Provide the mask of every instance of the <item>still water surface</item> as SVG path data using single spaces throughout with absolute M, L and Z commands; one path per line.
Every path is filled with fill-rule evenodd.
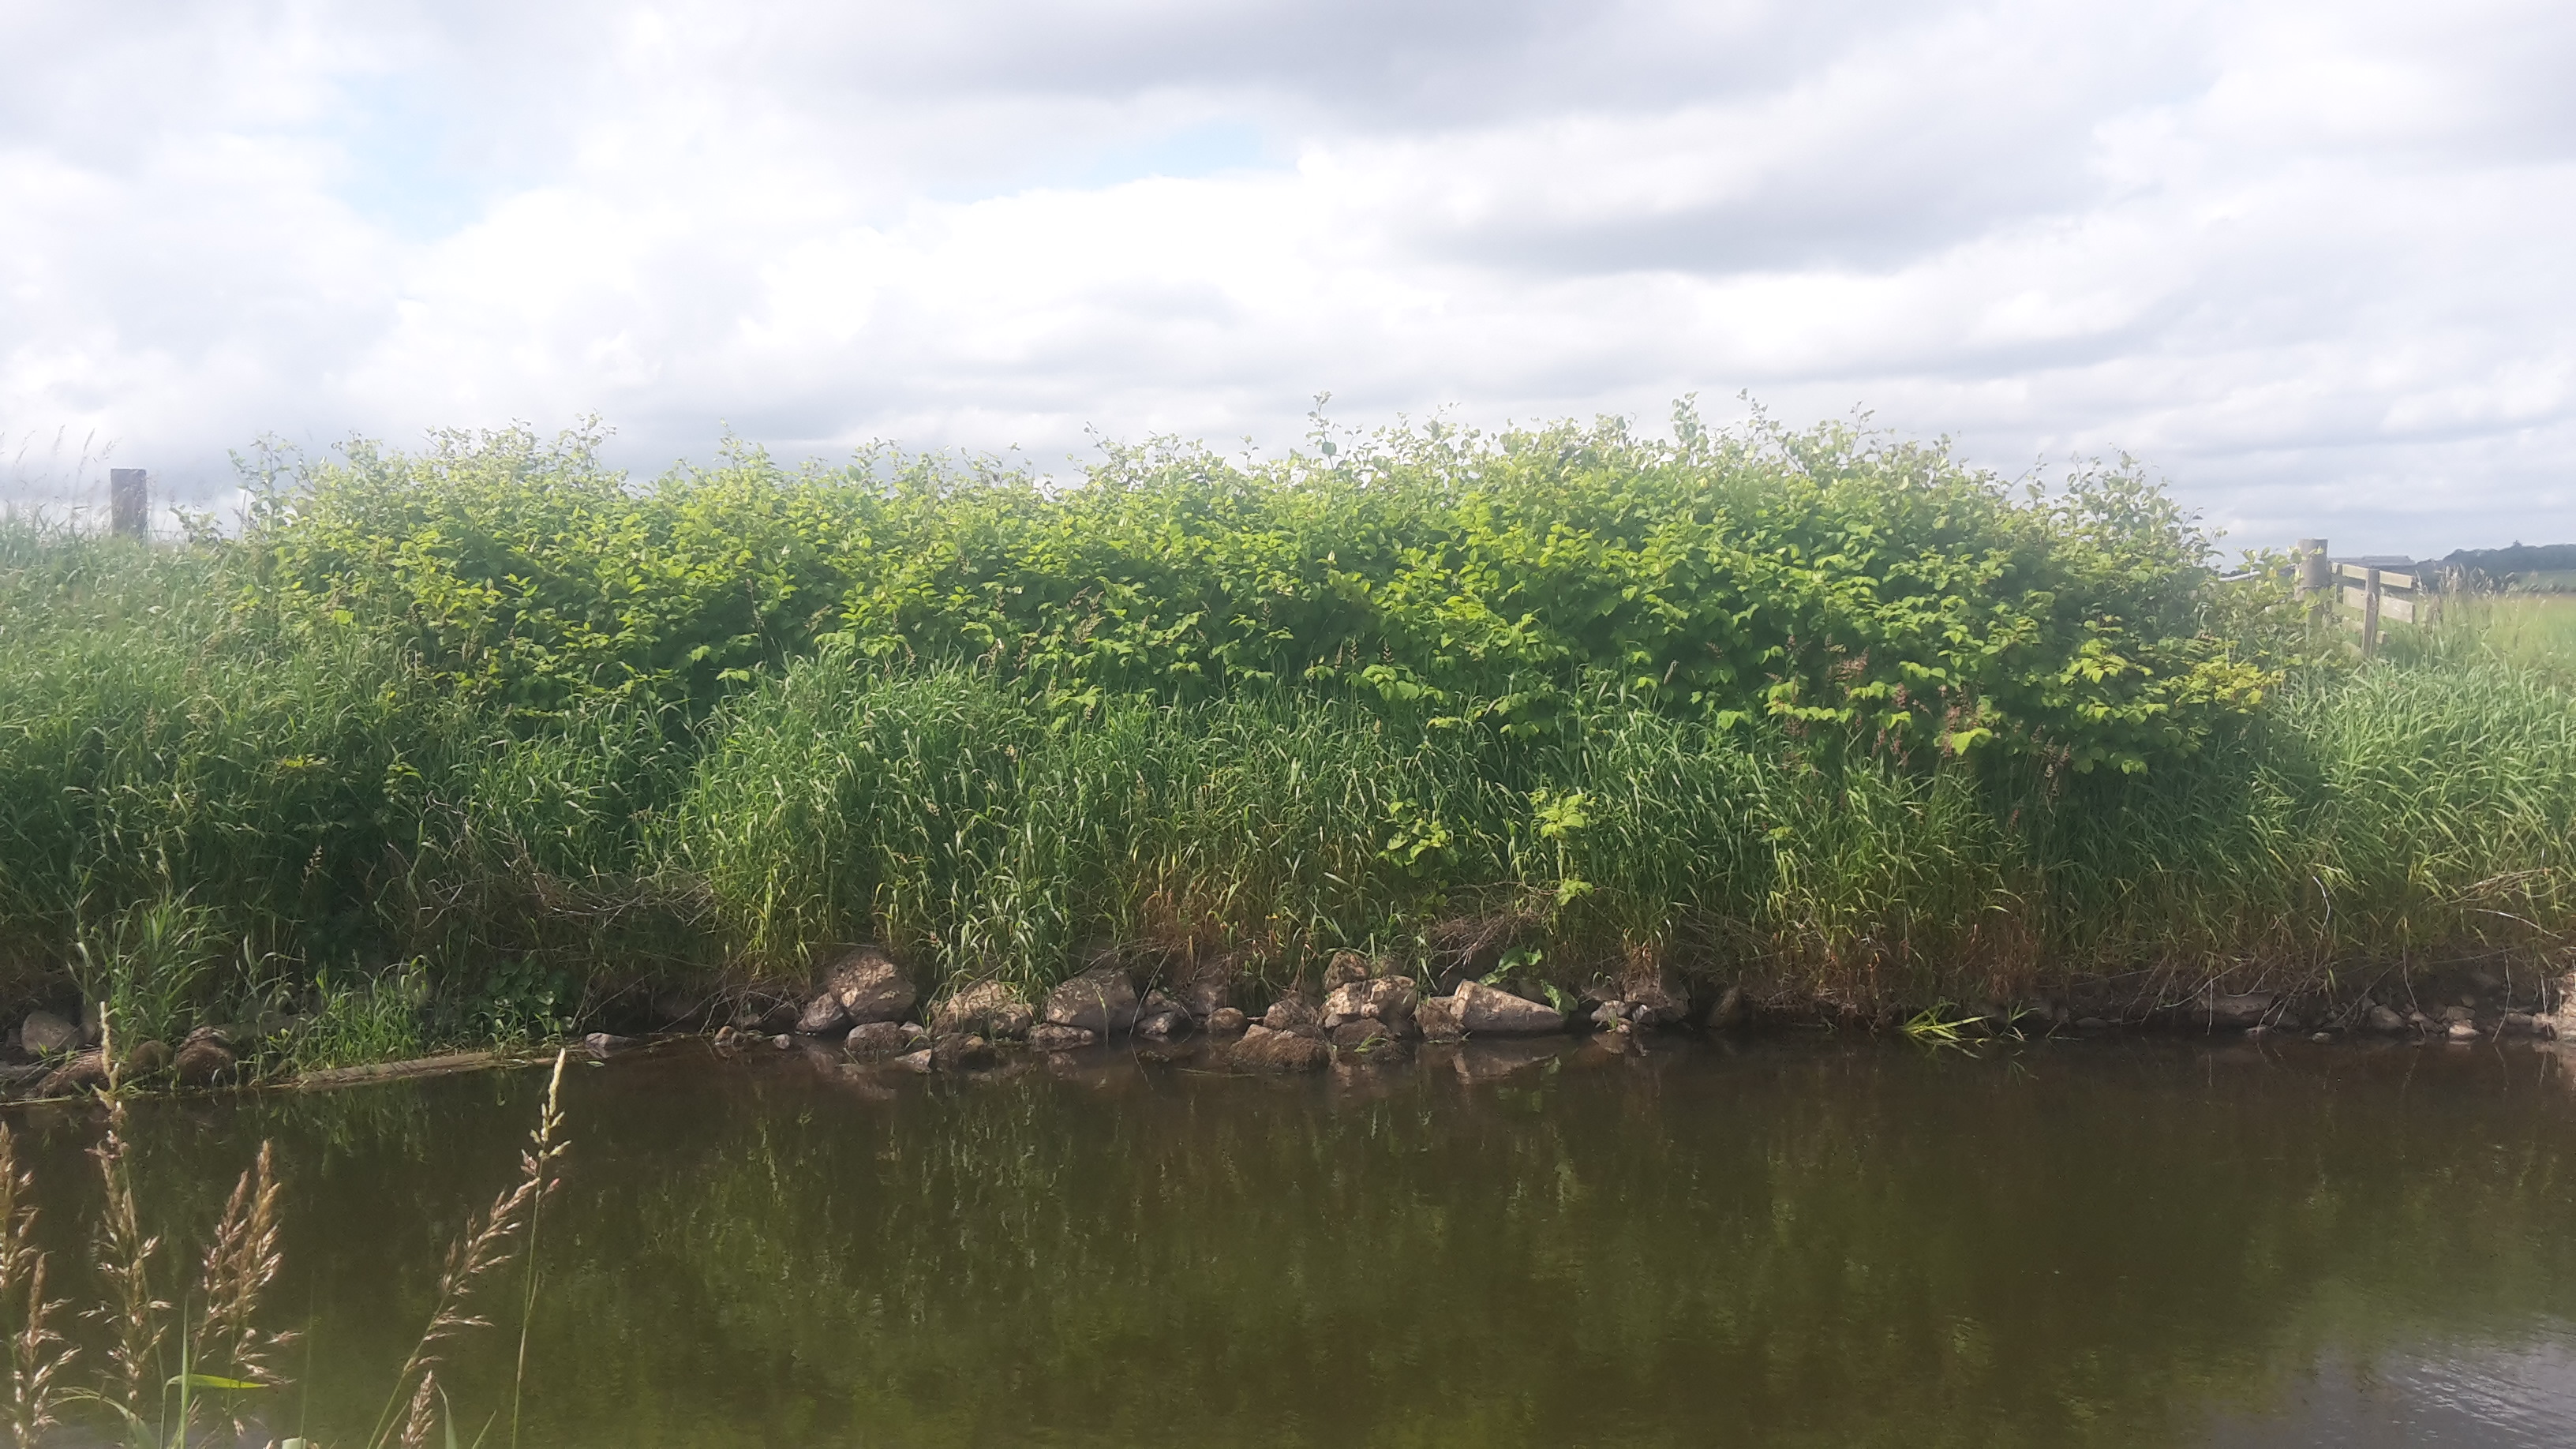
M 1892 1046 L 1789 1040 L 1739 1048 L 1679 1042 L 1625 1058 L 1592 1046 L 1425 1051 L 1415 1063 L 1293 1081 L 1235 1079 L 1110 1053 L 971 1078 L 899 1078 L 788 1053 L 721 1060 L 694 1043 L 573 1071 L 566 1090 L 573 1150 L 547 1221 L 529 1361 L 525 1443 L 548 1445 L 2555 1445 L 2576 1443 L 2576 1073 L 2551 1050 L 2043 1045 L 1981 1058 Z M 544 1080 L 529 1072 L 136 1110 L 143 1190 L 177 1239 L 194 1242 L 262 1138 L 275 1140 L 291 1194 L 279 1315 L 312 1328 L 280 1417 L 330 1445 L 360 1443 L 428 1310 L 439 1255 L 472 1210 L 509 1182 Z M 28 1116 L 55 1235 L 88 1211 L 88 1114 Z M 449 1367 L 467 1433 L 507 1398 L 516 1286 L 488 1302 L 501 1326 Z

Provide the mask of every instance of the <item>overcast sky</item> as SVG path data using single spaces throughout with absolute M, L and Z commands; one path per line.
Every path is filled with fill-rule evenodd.
M 1746 392 L 1790 422 L 1870 412 L 2011 475 L 2076 456 L 2135 453 L 2244 544 L 2323 532 L 2346 552 L 2576 539 L 2576 6 L 2539 0 L 2046 3 L 1434 0 L 924 4 L 0 0 L 0 470 L 22 493 L 76 473 L 84 440 L 202 497 L 231 485 L 227 452 L 266 432 L 319 446 L 356 433 L 412 444 L 430 427 L 608 420 L 620 462 L 651 470 L 732 430 L 790 456 L 839 456 L 866 439 L 1023 451 L 1056 468 L 1098 431 L 1294 444 L 1316 391 L 1350 424 L 1439 411 L 1472 425 L 1620 411 L 1656 428 L 1682 392 L 1729 418 Z

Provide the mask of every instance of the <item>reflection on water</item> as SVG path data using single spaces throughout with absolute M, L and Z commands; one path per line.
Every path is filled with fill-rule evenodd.
M 1240 1080 L 1111 1054 L 971 1078 L 891 1078 L 785 1053 L 726 1063 L 693 1043 L 579 1072 L 566 1086 L 573 1143 L 565 1191 L 549 1212 L 526 1411 L 532 1445 L 1700 1445 L 2559 1444 L 2576 1436 L 2576 1191 L 2564 1164 L 2576 1098 L 2551 1051 L 2050 1045 L 1986 1059 L 1883 1045 L 1783 1042 L 1736 1050 L 1682 1043 L 1628 1058 L 1587 1047 L 1424 1053 L 1416 1063 L 1297 1081 Z M 145 1192 L 184 1237 L 266 1136 L 276 1138 L 292 1196 L 280 1306 L 312 1326 L 297 1417 L 325 1443 L 359 1443 L 425 1315 L 443 1243 L 509 1177 L 544 1083 L 539 1072 L 137 1110 Z M 87 1116 L 32 1118 L 56 1236 L 85 1208 Z M 480 1341 L 446 1374 L 459 1407 L 503 1405 L 514 1332 Z

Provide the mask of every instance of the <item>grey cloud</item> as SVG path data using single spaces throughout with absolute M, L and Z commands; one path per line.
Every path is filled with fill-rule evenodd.
M 134 10 L 31 0 L 0 13 L 0 51 L 43 58 L 0 89 L 0 436 L 106 427 L 129 459 L 209 491 L 227 481 L 222 449 L 269 429 L 305 440 L 606 412 L 635 466 L 706 450 L 717 429 L 827 455 L 874 435 L 1062 456 L 1091 426 L 1286 441 L 1318 387 L 1355 421 L 1452 405 L 1469 424 L 1615 409 L 1658 421 L 1675 393 L 1752 390 L 1795 419 L 1871 406 L 1892 427 L 1951 434 L 1989 464 L 2135 449 L 2249 538 L 2335 528 L 2359 546 L 2421 550 L 2576 530 L 2576 298 L 2560 240 L 2576 225 L 2576 21 L 2561 7 L 2507 0 L 2455 10 L 2274 0 L 2245 5 L 1496 3 L 772 5 L 169 3 Z M 1101 189 L 1085 158 L 1151 152 L 1153 139 L 1213 124 L 1260 135 L 1265 166 L 1191 182 Z

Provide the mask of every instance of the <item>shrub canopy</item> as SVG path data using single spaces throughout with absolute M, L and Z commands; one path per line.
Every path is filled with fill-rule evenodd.
M 1356 446 L 1253 463 L 1170 442 L 1112 449 L 1084 478 L 1063 486 L 1000 465 L 874 452 L 841 470 L 789 472 L 752 449 L 639 486 L 597 463 L 595 435 L 447 435 L 417 457 L 360 445 L 270 496 L 255 533 L 264 595 L 296 617 L 390 620 L 429 669 L 460 688 L 545 716 L 588 694 L 638 693 L 702 713 L 758 671 L 819 649 L 844 648 L 895 667 L 971 662 L 1024 683 L 1061 715 L 1091 713 L 1114 700 L 1188 701 L 1266 685 L 1352 696 L 1441 720 L 1531 734 L 1598 700 L 1723 727 L 1759 722 L 1851 733 L 1905 756 L 2003 750 L 2134 771 L 2195 747 L 2219 720 L 2254 709 L 2275 679 L 2259 653 L 2209 627 L 2209 543 L 2190 517 L 2132 467 L 2080 472 L 2056 491 L 2018 490 L 1930 445 L 1891 441 L 1847 427 L 1712 433 L 1682 407 L 1672 440 L 1641 438 L 1618 420 L 1489 435 L 1434 426 L 1386 430 Z

